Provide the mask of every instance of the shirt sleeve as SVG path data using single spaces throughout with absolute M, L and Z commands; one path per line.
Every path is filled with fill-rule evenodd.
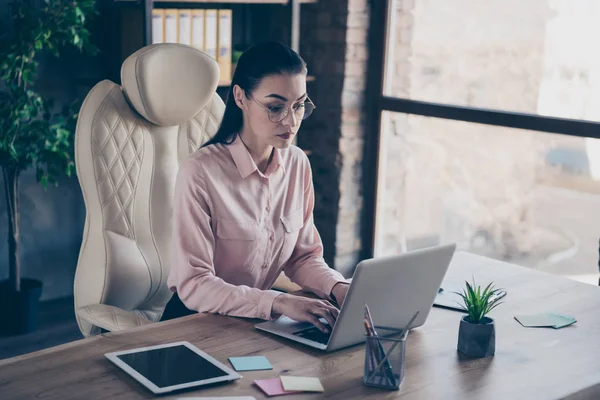
M 181 166 L 178 174 L 175 189 L 173 212 L 172 247 L 172 262 L 168 282 L 170 289 L 177 292 L 181 300 L 188 309 L 200 312 L 208 312 L 241 317 L 271 319 L 272 302 L 281 293 L 270 290 L 266 291 L 242 285 L 231 285 L 215 275 L 213 260 L 215 240 L 211 225 L 210 199 L 206 191 L 206 184 L 203 174 L 203 166 L 195 160 L 189 160 Z
M 304 223 L 301 229 L 294 249 L 284 268 L 286 275 L 294 282 L 301 286 L 303 290 L 313 293 L 321 298 L 332 300 L 331 295 L 332 288 L 339 282 L 347 282 L 341 273 L 329 267 L 323 257 L 323 247 L 321 239 L 313 220 L 314 200 L 314 189 L 312 179 L 312 173 L 308 159 L 303 153 L 304 159 L 303 175 L 304 185 Z

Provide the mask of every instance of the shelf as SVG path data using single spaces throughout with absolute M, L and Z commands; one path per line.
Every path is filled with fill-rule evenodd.
M 218 3 L 239 4 L 280 4 L 285 5 L 292 1 L 288 0 L 219 0 L 221 1 L 215 0 L 160 0 L 156 2 L 163 3 L 195 3 L 199 4 L 204 3 L 209 3 L 214 4 Z M 319 0 L 300 0 L 300 3 L 315 3 Z
M 230 80 L 228 81 L 220 81 L 218 85 L 218 87 L 228 87 L 231 85 L 231 81 Z M 315 77 L 313 76 L 307 76 L 307 82 L 311 82 L 315 81 Z

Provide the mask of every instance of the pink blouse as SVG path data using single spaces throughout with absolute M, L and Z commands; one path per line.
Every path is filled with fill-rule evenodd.
M 191 310 L 254 318 L 270 319 L 273 300 L 281 293 L 270 289 L 282 270 L 296 284 L 322 298 L 330 299 L 331 291 L 336 282 L 347 282 L 340 273 L 328 267 L 323 258 L 322 242 L 313 221 L 314 195 L 310 163 L 303 151 L 294 145 L 284 150 L 275 149 L 272 160 L 264 174 L 260 172 L 242 141 L 237 137 L 231 145 L 218 144 L 202 148 L 190 156 L 182 165 L 178 173 L 175 191 L 173 221 L 172 263 L 168 280 L 169 289 L 177 292 L 183 303 Z

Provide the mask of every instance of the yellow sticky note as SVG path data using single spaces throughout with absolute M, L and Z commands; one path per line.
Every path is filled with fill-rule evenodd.
M 308 377 L 300 377 L 282 376 L 280 377 L 284 390 L 289 391 L 295 391 L 318 392 L 324 392 L 324 389 L 319 379 L 320 378 Z

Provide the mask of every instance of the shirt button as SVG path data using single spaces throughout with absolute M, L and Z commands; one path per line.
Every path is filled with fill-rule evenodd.
M 272 234 L 269 238 L 270 241 L 273 241 L 274 240 L 274 236 Z
M 266 206 L 265 210 L 268 212 L 270 211 L 270 206 Z
M 266 263 L 261 267 L 264 269 L 266 269 L 268 266 L 268 264 Z
M 266 315 L 263 313 L 261 313 L 260 316 L 260 318 L 265 319 L 266 319 Z

